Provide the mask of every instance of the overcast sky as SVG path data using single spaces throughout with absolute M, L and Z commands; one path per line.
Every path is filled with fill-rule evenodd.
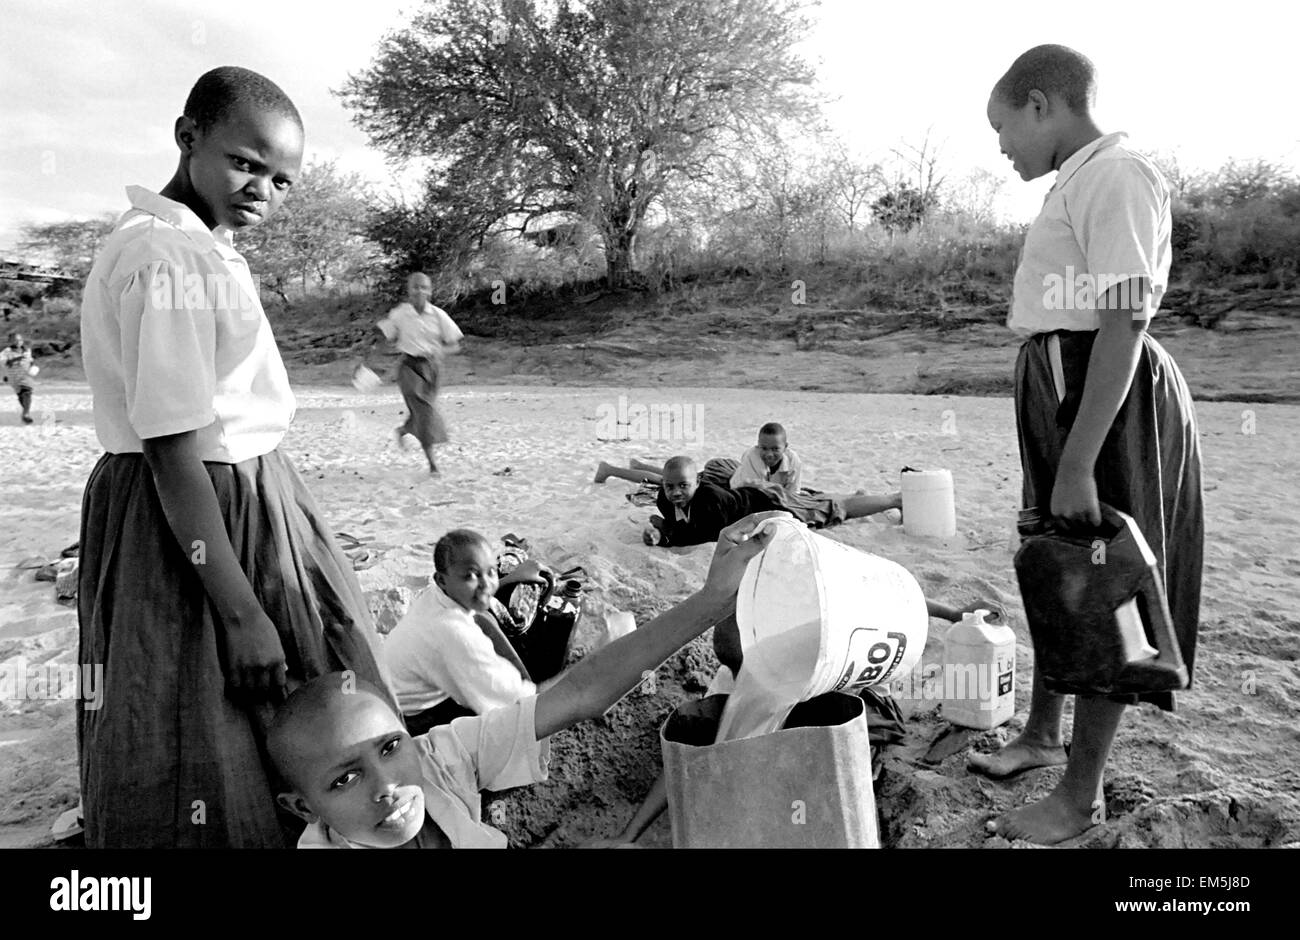
M 1097 116 L 1104 130 L 1127 130 L 1141 148 L 1177 152 L 1185 165 L 1213 169 L 1232 156 L 1300 165 L 1300 113 L 1293 103 L 1300 79 L 1289 5 L 1248 0 L 1214 5 L 1103 1 L 1079 3 L 824 0 L 808 47 L 826 92 L 837 99 L 829 113 L 837 133 L 865 156 L 883 158 L 902 140 L 919 141 L 928 129 L 942 147 L 943 164 L 952 178 L 982 166 L 1007 179 L 1002 209 L 1011 220 L 1031 220 L 1051 179 L 1024 185 L 1001 156 L 983 113 L 989 89 L 1018 53 L 1040 42 L 1062 42 L 1092 57 L 1101 77 Z M 331 90 L 369 62 L 381 35 L 406 21 L 401 12 L 419 7 L 415 0 L 259 0 L 242 8 L 188 0 L 0 0 L 0 250 L 12 248 L 21 224 L 123 211 L 129 183 L 160 189 L 176 166 L 171 127 L 195 78 L 211 67 L 233 63 L 261 71 L 280 84 L 297 104 L 306 122 L 309 157 L 330 158 L 383 184 L 392 178 L 382 157 L 371 149 Z

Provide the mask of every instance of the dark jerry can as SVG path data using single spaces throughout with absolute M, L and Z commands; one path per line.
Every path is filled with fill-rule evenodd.
M 1036 509 L 1021 512 L 1020 533 L 1024 536 L 1014 562 L 1035 653 L 1035 666 L 1049 690 L 1063 694 L 1124 694 L 1171 691 L 1188 687 L 1188 674 L 1179 649 L 1155 557 L 1131 516 L 1102 504 L 1102 525 L 1094 530 L 1061 530 L 1039 520 Z

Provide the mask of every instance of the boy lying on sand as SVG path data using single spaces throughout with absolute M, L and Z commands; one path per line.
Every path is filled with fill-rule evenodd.
M 515 787 L 545 780 L 549 753 L 546 737 L 579 722 L 600 716 L 673 653 L 733 611 L 740 579 L 750 559 L 762 551 L 770 535 L 755 528 L 774 513 L 759 513 L 723 529 L 703 588 L 638 630 L 587 656 L 542 693 L 475 717 L 463 717 L 413 739 L 381 692 L 348 672 L 317 677 L 293 693 L 272 722 L 267 741 L 269 753 L 288 789 L 277 797 L 281 805 L 307 822 L 299 848 L 362 848 L 505 847 L 505 834 L 481 822 L 480 790 Z
M 809 495 L 825 495 L 813 490 L 805 490 L 802 484 L 803 461 L 794 450 L 788 447 L 786 429 L 778 422 L 768 422 L 759 428 L 756 445 L 750 448 L 737 460 L 726 458 L 713 458 L 707 461 L 700 473 L 700 482 L 710 482 L 724 488 L 734 489 L 743 486 L 779 486 L 789 497 L 797 497 L 802 493 Z M 641 483 L 662 484 L 665 466 L 632 459 L 627 470 L 602 460 L 598 467 L 593 482 L 602 485 L 610 477 Z M 901 509 L 901 493 L 882 498 L 891 503 L 897 499 Z
M 687 546 L 713 541 L 721 529 L 753 512 L 785 510 L 808 525 L 819 528 L 901 507 L 901 493 L 879 498 L 859 493 L 841 496 L 805 493 L 791 494 L 778 484 L 751 484 L 729 489 L 708 481 L 696 468 L 690 456 L 675 456 L 665 464 L 657 505 L 662 515 L 652 516 L 642 538 L 648 545 Z

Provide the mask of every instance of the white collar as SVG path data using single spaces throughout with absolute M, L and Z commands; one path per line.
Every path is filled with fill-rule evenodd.
M 1060 189 L 1074 174 L 1080 168 L 1097 153 L 1104 149 L 1114 145 L 1127 136 L 1124 131 L 1103 135 L 1082 146 L 1063 163 L 1058 172 L 1052 190 Z
M 233 246 L 233 235 L 227 227 L 219 226 L 210 230 L 188 206 L 139 186 L 127 186 L 126 192 L 132 207 L 155 216 L 183 232 L 204 249 L 215 249 L 225 260 L 243 260 Z

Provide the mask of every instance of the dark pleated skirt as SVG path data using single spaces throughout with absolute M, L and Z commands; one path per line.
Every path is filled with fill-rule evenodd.
M 1158 561 L 1181 653 L 1190 674 L 1193 670 L 1200 605 L 1203 550 L 1203 513 L 1200 448 L 1191 394 L 1175 361 L 1149 334 L 1143 333 L 1140 359 L 1130 390 L 1103 444 L 1095 469 L 1098 499 L 1132 516 Z M 1096 333 L 1063 331 L 1058 334 L 1067 395 L 1058 403 L 1048 351 L 1048 334 L 1036 334 L 1021 347 L 1016 367 L 1015 398 L 1023 481 L 1023 505 L 1047 512 L 1062 451 L 1079 409 L 1088 363 Z M 1111 696 L 1114 700 L 1128 703 L 1149 702 L 1172 712 L 1175 702 L 1174 692 Z
M 446 443 L 449 439 L 446 425 L 436 405 L 439 379 L 439 367 L 433 359 L 405 355 L 402 360 L 398 373 L 398 384 L 408 410 L 408 417 L 403 426 L 404 432 L 415 436 L 424 448 L 434 444 Z
M 225 696 L 223 631 L 191 561 L 191 549 L 178 545 L 165 519 L 148 465 L 141 454 L 104 455 L 86 485 L 82 510 L 78 610 L 80 627 L 79 662 L 103 665 L 105 695 L 100 709 L 77 707 L 80 777 L 88 847 L 283 847 L 292 834 L 275 806 L 273 774 L 262 745 L 272 707 L 241 708 Z M 326 672 L 347 669 L 387 689 L 377 655 L 378 641 L 360 585 L 289 460 L 274 452 L 237 464 L 206 464 L 236 555 L 283 643 L 289 675 L 301 682 Z

